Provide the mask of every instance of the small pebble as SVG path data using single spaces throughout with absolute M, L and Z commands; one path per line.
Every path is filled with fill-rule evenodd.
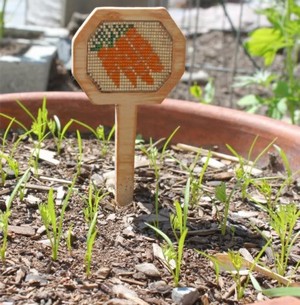
M 160 274 L 158 270 L 153 264 L 149 263 L 143 263 L 135 266 L 135 269 L 140 272 L 144 273 L 146 276 L 156 278 L 160 277 Z
M 188 287 L 181 287 L 177 288 L 174 288 L 172 292 L 172 300 L 178 305 L 192 305 L 198 300 L 200 295 L 199 294 L 198 290 L 196 288 Z

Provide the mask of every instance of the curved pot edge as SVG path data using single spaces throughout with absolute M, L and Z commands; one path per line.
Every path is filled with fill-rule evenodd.
M 257 155 L 272 141 L 277 138 L 276 143 L 285 151 L 289 158 L 293 170 L 298 170 L 300 166 L 300 127 L 289 124 L 258 115 L 248 114 L 241 111 L 209 105 L 198 104 L 186 101 L 166 99 L 160 105 L 144 105 L 138 106 L 138 113 L 137 132 L 147 138 L 151 137 L 156 138 L 167 137 L 179 126 L 181 127 L 172 141 L 210 148 L 216 144 L 221 152 L 228 152 L 225 144 L 229 144 L 243 156 L 247 156 L 250 147 L 256 136 L 259 136 L 253 151 L 252 159 Z M 71 118 L 75 118 L 95 127 L 100 124 L 110 126 L 114 125 L 114 107 L 105 105 L 94 105 L 90 103 L 86 95 L 81 92 L 27 92 L 0 95 L 0 112 L 5 113 L 22 121 L 25 125 L 30 126 L 30 119 L 14 101 L 19 100 L 35 114 L 45 96 L 47 100 L 47 107 L 50 116 L 56 114 L 61 120 L 63 124 Z M 8 121 L 1 117 L 0 129 L 7 126 Z M 267 164 L 269 156 L 265 155 L 261 160 L 262 164 Z

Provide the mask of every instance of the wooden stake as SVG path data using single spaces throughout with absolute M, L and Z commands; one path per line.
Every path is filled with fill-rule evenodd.
M 180 79 L 185 69 L 185 38 L 166 10 L 162 8 L 108 8 L 96 8 L 85 21 L 73 38 L 72 52 L 73 58 L 72 71 L 78 83 L 88 96 L 91 102 L 95 104 L 115 104 L 116 142 L 116 158 L 115 165 L 116 171 L 115 190 L 117 203 L 123 206 L 131 203 L 133 198 L 134 184 L 134 157 L 136 128 L 137 104 L 160 104 Z
M 115 109 L 116 138 L 116 153 L 115 157 L 116 179 L 116 200 L 118 204 L 122 206 L 127 204 L 132 201 L 133 197 L 134 185 L 134 164 L 135 148 L 136 126 L 136 121 L 137 111 L 136 106 L 127 105 L 117 105 Z

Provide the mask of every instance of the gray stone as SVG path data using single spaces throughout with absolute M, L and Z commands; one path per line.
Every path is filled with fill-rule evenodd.
M 160 274 L 158 270 L 153 264 L 149 263 L 143 263 L 135 266 L 135 269 L 140 272 L 144 273 L 146 276 L 156 278 L 160 277 Z
M 199 296 L 200 296 L 198 291 L 196 288 L 188 287 L 177 287 L 179 288 L 174 288 L 172 292 L 172 300 L 178 305 L 192 305 L 198 300 Z
M 137 298 L 138 298 L 138 296 L 136 292 L 122 285 L 115 285 L 112 287 L 112 291 L 114 295 L 120 298 L 128 299 Z
M 55 46 L 43 45 L 32 45 L 25 54 L 16 56 L 0 56 L 0 93 L 22 92 L 37 91 L 46 91 L 47 87 L 51 63 L 56 53 L 57 48 Z

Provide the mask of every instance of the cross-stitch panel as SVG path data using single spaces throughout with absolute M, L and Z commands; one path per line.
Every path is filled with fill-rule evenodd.
M 91 36 L 88 42 L 87 72 L 101 92 L 154 92 L 159 89 L 171 74 L 172 54 L 172 39 L 161 23 L 156 21 L 109 21 L 102 22 Z

